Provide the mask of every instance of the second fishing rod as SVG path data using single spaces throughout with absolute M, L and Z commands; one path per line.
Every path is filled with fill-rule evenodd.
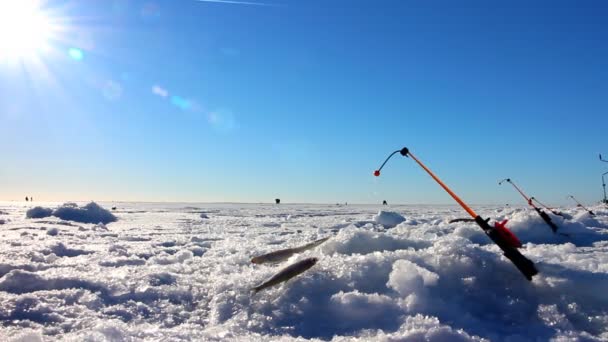
M 548 214 L 541 209 L 536 206 L 533 202 L 534 198 L 529 197 L 509 178 L 499 181 L 498 185 L 502 185 L 505 181 L 506 182 L 510 183 L 524 198 L 528 204 L 528 205 L 532 207 L 546 223 L 546 224 L 550 226 L 551 230 L 556 234 L 558 227 L 551 219 Z

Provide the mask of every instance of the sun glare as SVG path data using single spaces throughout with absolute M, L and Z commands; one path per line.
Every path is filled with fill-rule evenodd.
M 19 60 L 33 58 L 49 49 L 49 41 L 55 29 L 49 17 L 42 8 L 41 2 L 34 0 L 16 0 L 12 1 L 0 0 L 0 59 L 15 59 Z

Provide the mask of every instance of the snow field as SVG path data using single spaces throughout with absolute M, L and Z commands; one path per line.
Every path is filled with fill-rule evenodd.
M 513 341 L 564 339 L 608 340 L 608 211 L 594 206 L 595 218 L 575 208 L 565 210 L 573 219 L 552 218 L 568 236 L 555 236 L 535 212 L 519 208 L 482 207 L 479 214 L 498 220 L 509 219 L 508 227 L 524 242 L 523 254 L 535 262 L 540 273 L 529 283 L 473 222 L 447 223 L 451 219 L 466 216 L 455 206 L 391 206 L 389 211 L 378 206 L 183 204 L 117 204 L 117 221 L 105 224 L 77 222 L 56 217 L 26 218 L 27 206 L 1 202 L 4 223 L 0 230 L 0 339 L 9 341 L 58 340 L 301 340 L 306 339 L 344 341 L 348 340 Z M 249 291 L 287 265 L 313 255 L 320 261 L 302 275 L 254 295 Z M 328 236 L 333 237 L 317 248 L 295 255 L 281 264 L 250 264 L 251 257 L 284 248 L 295 247 Z

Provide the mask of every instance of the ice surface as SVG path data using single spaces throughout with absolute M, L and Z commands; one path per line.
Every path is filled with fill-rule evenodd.
M 577 208 L 564 210 L 572 219 L 551 216 L 563 235 L 554 234 L 536 213 L 522 208 L 480 207 L 477 212 L 496 221 L 509 220 L 508 226 L 524 244 L 521 252 L 536 263 L 540 273 L 529 283 L 473 222 L 447 223 L 452 219 L 465 216 L 459 208 L 451 206 L 390 206 L 402 218 L 399 222 L 376 220 L 381 206 L 188 204 L 120 203 L 115 213 L 119 220 L 99 225 L 100 219 L 78 220 L 88 209 L 80 203 L 60 206 L 67 214 L 57 218 L 26 218 L 29 207 L 13 203 L 0 203 L 4 224 L 0 226 L 0 341 L 41 341 L 45 340 L 92 341 L 208 341 L 328 340 L 339 341 L 467 341 L 608 340 L 608 208 L 592 207 L 596 218 Z M 272 276 L 287 265 L 309 257 L 319 258 L 317 265 L 293 279 L 252 296 L 249 289 Z M 280 264 L 251 264 L 250 257 L 285 248 L 293 248 L 326 236 L 332 237 L 319 247 L 294 255 Z M 57 208 L 60 204 L 42 203 L 44 207 Z M 88 207 L 91 212 L 100 212 L 100 207 Z

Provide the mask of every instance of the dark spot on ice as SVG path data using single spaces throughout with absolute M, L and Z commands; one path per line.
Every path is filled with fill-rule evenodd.
M 8 228 L 8 230 L 14 231 L 21 230 L 38 229 L 37 227 L 33 227 L 27 226 L 25 227 L 18 227 Z
M 141 259 L 126 259 L 121 259 L 101 261 L 99 264 L 100 266 L 109 267 L 113 267 L 132 266 L 139 266 L 143 265 L 147 262 L 146 261 Z
M 121 238 L 121 239 L 125 241 L 136 242 L 140 242 L 149 241 L 152 239 L 147 237 L 133 236 L 126 236 Z
M 193 256 L 199 257 L 203 256 L 206 251 L 205 249 L 198 247 L 195 247 L 188 249 L 192 252 Z
M 153 256 L 153 254 L 149 253 L 140 253 L 136 254 L 136 256 L 145 260 L 147 260 Z
M 115 238 L 119 236 L 118 234 L 114 233 L 103 233 L 105 234 L 100 234 L 100 237 L 110 237 Z

